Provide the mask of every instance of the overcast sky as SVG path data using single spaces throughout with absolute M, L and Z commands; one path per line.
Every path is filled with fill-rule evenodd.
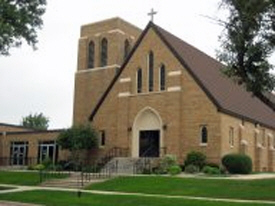
M 81 25 L 118 16 L 144 30 L 150 19 L 147 14 L 153 7 L 158 13 L 154 19 L 155 23 L 215 58 L 215 50 L 219 48 L 218 37 L 223 29 L 204 16 L 215 17 L 225 15 L 218 8 L 219 0 L 194 0 L 190 1 L 184 0 L 102 0 L 80 0 L 76 1 L 60 0 L 48 0 L 47 11 L 43 17 L 44 23 L 43 29 L 39 33 L 39 38 L 38 50 L 34 51 L 27 45 L 11 50 L 11 55 L 7 57 L 0 57 L 0 122 L 15 124 L 19 124 L 23 117 L 31 113 L 38 113 L 43 112 L 50 120 L 50 128 L 63 128 L 71 126 L 72 122 L 74 82 L 74 75 L 76 70 L 77 60 L 77 46 L 79 35 Z

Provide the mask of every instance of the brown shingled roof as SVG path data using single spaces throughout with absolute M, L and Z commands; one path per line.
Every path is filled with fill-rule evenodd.
M 254 97 L 241 86 L 237 85 L 221 73 L 221 69 L 223 65 L 214 59 L 190 45 L 170 33 L 158 26 L 150 22 L 142 34 L 140 39 L 136 44 L 132 52 L 136 49 L 149 29 L 152 28 L 159 36 L 175 56 L 188 71 L 205 92 L 212 101 L 217 107 L 219 111 L 244 119 L 267 126 L 271 128 L 275 128 L 275 112 L 256 97 Z M 125 63 L 121 69 L 120 73 L 114 79 L 105 93 L 102 97 L 97 106 L 90 117 L 90 120 L 92 120 L 97 111 L 126 65 Z M 129 55 L 129 59 L 126 60 L 127 63 L 132 55 Z

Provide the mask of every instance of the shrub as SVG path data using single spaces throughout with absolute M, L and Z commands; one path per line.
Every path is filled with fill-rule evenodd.
M 229 155 L 225 155 L 222 159 L 222 163 L 228 171 L 229 173 L 234 174 L 248 174 L 252 172 L 252 161 L 250 157 L 246 155 L 242 154 L 227 154 Z
M 206 166 L 202 169 L 202 171 L 203 173 L 212 175 L 216 175 L 221 174 L 221 173 L 220 169 L 216 167 Z
M 185 166 L 191 165 L 195 165 L 196 166 L 201 170 L 206 164 L 206 157 L 203 153 L 194 151 L 188 153 L 185 161 Z
M 220 165 L 212 162 L 207 162 L 206 165 L 207 166 L 218 168 L 220 168 Z
M 195 165 L 189 164 L 191 165 L 187 165 L 185 168 L 185 172 L 188 173 L 192 174 L 197 173 L 200 171 L 199 167 Z
M 38 164 L 34 166 L 34 169 L 37 170 L 44 170 L 45 168 L 46 167 L 42 164 Z
M 171 175 L 175 175 L 180 174 L 182 170 L 180 166 L 176 165 L 171 166 L 168 170 L 168 173 Z
M 45 169 L 51 170 L 53 167 L 52 168 L 53 163 L 51 159 L 48 157 L 44 159 L 42 163 L 45 167 Z
M 27 168 L 27 170 L 35 170 L 35 165 L 29 165 Z
M 176 156 L 172 155 L 165 155 L 164 158 L 162 158 L 160 162 L 159 173 L 167 173 L 170 167 L 177 165 L 177 161 Z

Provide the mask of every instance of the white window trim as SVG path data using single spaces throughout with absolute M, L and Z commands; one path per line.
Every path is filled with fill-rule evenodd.
M 114 65 L 108 65 L 104 67 L 98 67 L 90 68 L 82 70 L 76 71 L 75 75 L 76 74 L 86 73 L 93 72 L 106 69 L 115 68 L 120 68 L 121 66 L 117 64 L 112 64 Z
M 118 97 L 129 97 L 131 95 L 130 92 L 122 92 L 118 94 Z
M 121 33 L 119 34 L 125 35 L 125 31 L 124 33 L 123 31 L 119 29 L 115 29 L 113 30 L 109 30 L 108 33 Z
M 180 70 L 175 70 L 177 71 L 172 71 L 168 72 L 168 76 L 178 76 L 182 74 L 182 71 Z
M 172 92 L 181 91 L 181 86 L 174 86 L 172 87 L 168 87 L 167 90 L 168 92 Z
M 131 82 L 131 78 L 129 77 L 125 78 L 120 78 L 119 82 L 122 83 Z

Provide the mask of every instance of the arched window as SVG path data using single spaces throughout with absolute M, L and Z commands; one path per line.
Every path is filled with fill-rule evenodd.
M 140 67 L 137 71 L 137 93 L 141 93 L 142 91 L 142 70 Z
M 148 87 L 149 92 L 153 91 L 154 85 L 154 55 L 152 51 L 151 50 L 148 56 L 148 66 L 149 72 L 148 85 L 149 89 Z
M 160 78 L 159 77 L 160 85 L 160 90 L 162 91 L 166 89 L 166 70 L 165 72 L 166 68 L 165 70 L 165 65 L 162 64 L 160 68 L 159 74 Z
M 95 46 L 93 41 L 90 41 L 88 48 L 88 68 L 94 68 L 94 58 L 95 50 Z
M 201 144 L 207 144 L 208 140 L 208 131 L 206 126 L 202 126 L 201 129 Z
M 124 43 L 124 61 L 126 59 L 129 54 L 130 50 L 130 44 L 127 38 Z
M 108 42 L 106 38 L 103 38 L 101 42 L 101 67 L 103 67 L 107 65 L 108 53 Z

